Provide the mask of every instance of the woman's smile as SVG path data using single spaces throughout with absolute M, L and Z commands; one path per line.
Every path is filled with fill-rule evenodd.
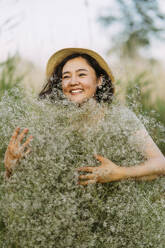
M 83 89 L 78 89 L 80 88 L 76 89 L 78 88 L 74 89 L 71 89 L 70 92 L 72 95 L 75 95 L 83 93 Z

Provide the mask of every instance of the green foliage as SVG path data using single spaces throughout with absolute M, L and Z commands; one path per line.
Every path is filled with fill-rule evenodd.
M 161 100 L 158 96 L 153 102 L 152 98 L 152 94 L 154 90 L 152 82 L 148 79 L 146 79 L 147 73 L 148 72 L 144 72 L 137 75 L 132 79 L 127 82 L 125 93 L 125 100 L 128 106 L 135 112 L 137 116 L 140 114 L 140 116 L 148 116 L 148 125 L 147 122 L 144 123 L 151 134 L 151 135 L 155 136 L 155 142 L 156 142 L 163 153 L 165 156 L 165 138 L 164 140 L 165 134 L 165 102 L 162 98 Z M 122 85 L 122 81 L 119 80 L 117 84 Z M 153 123 L 154 121 L 156 125 L 150 125 L 150 123 Z
M 24 76 L 25 75 L 17 75 L 16 72 L 17 65 L 19 61 L 19 59 L 17 55 L 10 57 L 5 61 L 0 63 L 0 99 L 6 90 L 7 91 L 9 92 L 13 87 L 19 87 L 20 82 L 23 80 Z
M 149 86 L 151 86 L 151 82 L 150 81 L 146 79 L 146 72 L 144 72 L 137 75 L 133 79 L 128 81 L 126 87 L 125 94 L 127 105 L 133 108 L 134 112 L 139 113 L 137 112 L 142 112 L 144 111 L 152 108 L 151 99 L 152 89 L 151 87 L 147 89 L 145 89 Z
M 114 44 L 115 44 L 114 48 L 121 49 L 123 55 L 129 56 L 133 56 L 137 54 L 139 48 L 146 47 L 150 46 L 151 42 L 151 38 L 163 38 L 164 30 L 165 32 L 164 25 L 165 15 L 160 11 L 159 6 L 157 0 L 133 0 L 129 1 L 125 0 L 115 0 L 116 8 L 113 5 L 114 11 L 112 11 L 112 7 L 106 8 L 103 14 L 100 15 L 99 20 L 105 27 L 109 27 L 114 26 L 120 27 L 120 31 L 114 35 Z

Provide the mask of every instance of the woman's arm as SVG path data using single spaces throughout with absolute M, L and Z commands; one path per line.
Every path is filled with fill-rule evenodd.
M 20 129 L 21 128 L 17 127 L 14 132 L 10 140 L 9 144 L 5 153 L 4 161 L 5 167 L 5 177 L 8 178 L 12 175 L 12 172 L 19 160 L 27 155 L 30 151 L 29 144 L 33 137 L 31 136 L 29 136 L 25 142 L 26 143 L 21 144 L 21 143 L 25 136 L 28 132 L 28 128 L 24 129 L 20 134 Z
M 82 185 L 86 185 L 92 183 L 103 183 L 121 180 L 130 178 L 143 179 L 152 179 L 160 175 L 165 175 L 165 158 L 157 146 L 149 135 L 145 129 L 144 129 L 137 132 L 134 137 L 135 139 L 139 137 L 140 136 L 144 138 L 145 142 L 145 148 L 144 153 L 147 159 L 144 163 L 137 165 L 136 165 L 129 167 L 121 167 L 115 164 L 111 161 L 101 156 L 97 155 L 96 154 L 96 159 L 100 161 L 101 165 L 97 167 L 82 167 L 77 170 L 80 172 L 87 172 L 87 174 L 85 175 L 80 175 L 79 177 L 79 181 L 78 183 Z
M 156 177 L 160 175 L 165 175 L 165 158 L 157 146 L 144 128 L 135 134 L 135 140 L 138 136 L 143 137 L 143 139 L 145 140 L 144 153 L 145 157 L 146 155 L 147 160 L 143 163 L 139 165 L 130 167 L 124 167 L 124 171 L 125 177 L 129 178 L 132 177 L 136 177 L 140 179 L 141 177 L 145 179 L 151 178 L 155 176 Z

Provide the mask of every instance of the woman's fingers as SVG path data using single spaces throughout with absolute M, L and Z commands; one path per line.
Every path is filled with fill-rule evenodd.
M 24 157 L 25 157 L 31 152 L 31 148 L 29 148 L 25 151 L 27 152 L 24 152 Z
M 96 179 L 97 175 L 96 177 L 96 174 L 88 174 L 86 175 L 81 175 L 79 176 L 79 180 L 91 180 Z
M 33 138 L 32 134 L 31 137 L 30 135 L 22 146 L 22 150 L 24 150 L 29 144 L 32 140 Z
M 100 155 L 95 154 L 94 157 L 103 164 L 105 165 L 110 162 L 109 161 L 107 158 L 103 157 Z
M 28 147 L 28 146 L 30 142 L 33 138 L 33 136 L 31 135 L 27 138 L 23 145 L 21 145 L 21 142 L 25 136 L 28 132 L 29 131 L 28 128 L 25 128 L 19 135 L 20 129 L 18 126 L 14 131 L 14 132 L 11 138 L 6 152 L 6 156 L 10 156 L 10 158 L 17 159 L 19 159 L 24 156 L 24 153 L 23 153 L 26 147 Z
M 14 131 L 9 143 L 10 146 L 12 143 L 14 143 L 18 136 L 20 129 L 18 126 Z
M 81 167 L 76 169 L 78 170 L 76 171 L 83 172 L 94 172 L 96 169 L 96 167 Z
M 81 167 L 77 169 L 77 171 L 82 172 L 88 172 L 92 174 L 82 175 L 81 174 L 78 178 L 79 182 L 78 180 L 78 184 L 82 185 L 86 186 L 84 185 L 92 184 L 96 183 L 97 179 L 97 175 L 95 174 L 94 174 L 97 169 L 97 167 Z
M 99 162 L 100 160 L 101 165 L 97 167 L 81 167 L 76 170 L 79 172 L 85 172 L 88 174 L 84 175 L 80 175 L 78 178 L 78 184 L 82 185 L 86 185 L 96 183 L 96 182 L 103 183 L 109 182 L 115 179 L 113 174 L 117 171 L 115 171 L 116 166 L 113 162 L 106 158 L 99 155 L 95 155 L 95 157 Z
M 96 180 L 89 180 L 85 181 L 79 181 L 78 184 L 81 185 L 85 186 L 86 185 L 91 184 L 95 184 L 96 182 Z
M 17 139 L 19 143 L 20 142 L 23 140 L 23 139 L 25 135 L 26 134 L 27 134 L 29 130 L 27 129 L 29 128 L 25 128 L 20 134 Z

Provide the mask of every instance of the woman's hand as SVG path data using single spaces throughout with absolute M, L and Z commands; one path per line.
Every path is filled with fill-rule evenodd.
M 28 132 L 28 130 L 26 127 L 20 134 L 20 129 L 21 128 L 17 127 L 14 132 L 11 138 L 5 154 L 4 162 L 6 171 L 6 177 L 9 178 L 14 168 L 19 160 L 24 157 L 31 151 L 29 147 L 29 144 L 33 137 L 31 136 L 30 135 L 22 145 L 21 143 L 22 141 L 25 136 Z
M 86 185 L 96 183 L 105 183 L 120 180 L 124 178 L 124 174 L 122 169 L 123 168 L 118 166 L 111 161 L 99 155 L 95 155 L 95 158 L 102 163 L 101 164 L 101 165 L 97 167 L 81 167 L 77 169 L 80 172 L 87 172 L 87 174 L 85 175 L 80 175 L 78 179 L 79 179 L 78 183 L 81 185 Z

